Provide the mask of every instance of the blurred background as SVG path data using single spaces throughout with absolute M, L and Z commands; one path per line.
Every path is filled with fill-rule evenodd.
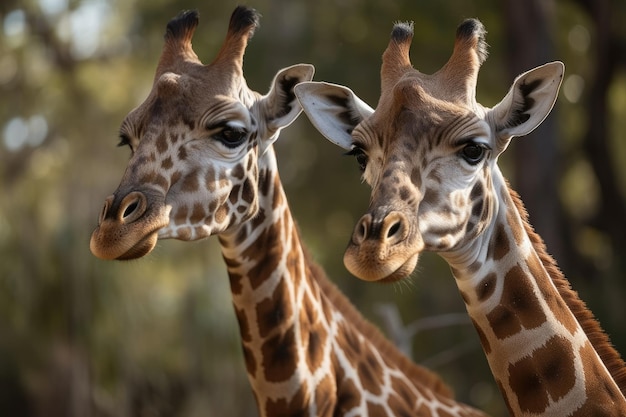
M 88 250 L 89 239 L 106 196 L 116 188 L 129 156 L 128 148 L 116 148 L 119 124 L 125 115 L 148 95 L 166 23 L 182 9 L 199 9 L 200 21 L 193 45 L 202 62 L 210 63 L 222 42 L 235 1 L 103 0 L 3 0 L 0 6 L 0 416 L 257 416 L 245 371 L 225 271 L 216 238 L 194 243 L 163 241 L 147 258 L 125 263 L 97 261 Z M 380 58 L 395 20 L 415 21 L 412 62 L 422 72 L 435 72 L 450 55 L 457 25 L 466 17 L 479 17 L 486 26 L 491 53 L 479 76 L 478 100 L 489 107 L 500 101 L 518 73 L 552 60 L 563 60 L 567 73 L 554 111 L 533 135 L 515 140 L 500 165 L 526 203 L 530 218 L 576 290 L 594 312 L 622 355 L 626 354 L 626 72 L 626 2 L 615 0 L 446 0 L 437 2 L 380 0 L 258 0 L 245 2 L 263 13 L 261 23 L 245 54 L 245 74 L 250 87 L 265 94 L 276 71 L 302 61 L 316 65 L 315 79 L 347 85 L 374 107 L 378 98 Z M 331 277 L 366 315 L 415 359 L 441 374 L 461 399 L 498 416 L 507 414 L 447 265 L 435 255 L 426 255 L 410 281 L 386 286 L 359 281 L 344 270 L 341 257 L 353 226 L 368 204 L 369 188 L 360 182 L 357 163 L 321 137 L 303 115 L 281 135 L 276 146 L 282 178 L 305 242 Z

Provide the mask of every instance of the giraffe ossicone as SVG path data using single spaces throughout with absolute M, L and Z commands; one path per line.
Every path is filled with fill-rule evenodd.
M 272 145 L 282 129 L 290 124 L 302 110 L 293 92 L 295 84 L 313 79 L 313 66 L 300 64 L 279 71 L 265 96 L 249 89 L 243 76 L 243 56 L 248 40 L 259 23 L 256 11 L 240 6 L 234 10 L 223 46 L 212 63 L 203 66 L 190 45 L 199 18 L 196 12 L 184 12 L 168 24 L 162 53 L 148 98 L 125 118 L 121 127 L 121 144 L 130 146 L 132 154 L 117 190 L 107 199 L 90 243 L 91 252 L 102 259 L 135 259 L 150 253 L 159 239 L 196 240 L 217 234 L 228 271 L 235 314 L 239 324 L 247 373 L 261 416 L 305 415 L 310 416 L 485 416 L 482 412 L 456 401 L 447 386 L 431 372 L 410 362 L 371 324 L 366 321 L 311 260 L 301 242 L 281 184 Z
M 513 416 L 626 416 L 626 366 L 595 319 L 548 254 L 541 238 L 533 231 L 522 203 L 496 165 L 498 158 L 514 137 L 527 135 L 547 117 L 556 100 L 564 72 L 562 62 L 551 62 L 519 75 L 504 98 L 491 109 L 476 102 L 475 94 L 478 72 L 487 55 L 484 26 L 476 19 L 468 19 L 458 27 L 453 52 L 446 64 L 434 74 L 426 75 L 413 68 L 409 55 L 413 34 L 413 24 L 396 23 L 381 61 L 381 96 L 374 110 L 346 87 L 322 82 L 306 82 L 296 86 L 296 94 L 311 122 L 326 138 L 354 154 L 373 193 L 367 213 L 358 221 L 344 256 L 345 265 L 355 276 L 368 281 L 392 281 L 402 279 L 414 270 L 422 251 L 436 251 L 449 263 L 468 312 L 476 328 L 496 381 Z

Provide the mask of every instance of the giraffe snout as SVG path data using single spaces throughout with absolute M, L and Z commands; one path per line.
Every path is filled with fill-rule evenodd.
M 354 244 L 359 245 L 370 239 L 378 241 L 383 245 L 393 245 L 402 241 L 407 238 L 409 227 L 407 217 L 402 213 L 395 210 L 385 214 L 379 215 L 369 213 L 365 215 L 360 219 L 355 228 L 352 239 Z
M 114 213 L 110 213 L 121 223 L 126 224 L 131 223 L 139 219 L 147 211 L 147 201 L 146 197 L 143 193 L 135 191 L 130 193 L 123 198 Z M 105 210 L 106 208 L 106 201 L 105 203 Z M 105 217 L 106 213 L 104 213 Z
M 419 235 L 411 235 L 411 231 L 416 229 L 411 227 L 410 217 L 400 211 L 385 211 L 378 209 L 363 216 L 356 225 L 350 242 L 344 255 L 344 264 L 352 274 L 366 281 L 375 281 L 392 282 L 404 278 L 410 274 L 416 266 L 420 252 L 423 248 L 423 243 Z
M 146 211 L 148 206 L 146 197 L 143 193 L 135 191 L 128 194 L 118 202 L 116 202 L 116 196 L 112 195 L 106 198 L 104 205 L 99 217 L 98 224 L 102 224 L 105 220 L 109 219 L 121 224 L 126 224 L 131 223 L 139 219 Z
M 90 242 L 90 249 L 95 256 L 104 259 L 134 259 L 145 255 L 153 249 L 158 239 L 158 231 L 169 224 L 169 208 L 162 203 L 158 196 L 136 190 L 126 193 L 119 191 L 105 199 L 104 206 L 99 216 L 98 225 L 92 234 Z

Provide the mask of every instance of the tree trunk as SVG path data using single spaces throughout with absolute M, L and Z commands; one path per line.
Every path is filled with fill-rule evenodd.
M 543 238 L 549 250 L 557 260 L 567 259 L 565 246 L 563 241 L 564 231 L 563 218 L 558 189 L 558 179 L 560 175 L 560 157 L 556 143 L 559 135 L 555 108 L 550 116 L 534 131 L 526 137 L 515 139 L 512 145 L 514 158 L 514 177 L 512 183 L 521 196 L 529 213 L 531 223 Z M 555 59 L 555 51 L 551 34 L 550 19 L 553 2 L 544 0 L 530 0 L 526 1 L 508 0 L 505 7 L 508 58 L 507 62 L 511 80 L 521 73 Z

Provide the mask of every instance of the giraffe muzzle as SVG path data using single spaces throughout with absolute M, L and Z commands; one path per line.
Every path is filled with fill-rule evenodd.
M 353 243 L 360 245 L 369 240 L 379 241 L 381 245 L 393 245 L 398 243 L 407 238 L 408 226 L 406 216 L 397 211 L 393 211 L 383 216 L 379 220 L 375 215 L 368 213 L 360 219 L 355 228 L 352 238 Z
M 362 280 L 391 282 L 404 278 L 410 274 L 416 266 L 419 255 L 423 245 L 421 239 L 411 239 L 411 227 L 409 219 L 405 214 L 399 211 L 391 211 L 375 210 L 361 217 L 355 228 L 350 242 L 344 256 L 344 264 L 351 273 Z M 418 241 L 417 245 L 411 242 Z
M 128 193 L 122 193 L 118 191 L 106 199 L 98 221 L 98 225 L 92 234 L 90 242 L 91 252 L 98 258 L 109 260 L 122 260 L 139 258 L 149 253 L 155 246 L 158 239 L 158 231 L 169 224 L 169 211 L 161 201 L 155 196 L 138 191 L 132 191 Z

